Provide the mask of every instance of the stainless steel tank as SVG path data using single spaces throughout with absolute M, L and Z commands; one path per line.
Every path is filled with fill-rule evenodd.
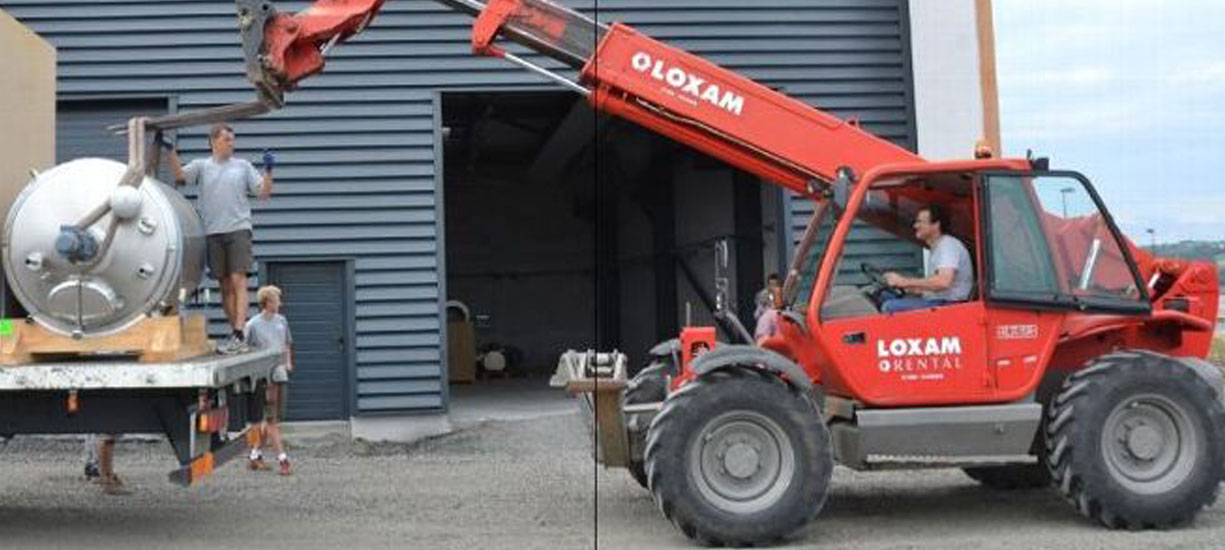
M 123 163 L 105 159 L 87 158 L 66 162 L 36 176 L 19 195 L 8 213 L 3 234 L 3 265 L 11 290 L 37 323 L 57 333 L 84 337 L 114 334 L 150 315 L 175 309 L 199 286 L 203 273 L 205 251 L 203 224 L 191 204 L 171 187 L 147 176 L 138 187 L 118 185 L 127 168 Z M 66 255 L 60 242 L 64 237 L 65 227 L 76 224 L 99 205 L 109 203 L 110 209 L 99 221 L 76 235 L 101 252 L 88 261 Z M 112 241 L 106 246 L 106 234 L 114 223 Z

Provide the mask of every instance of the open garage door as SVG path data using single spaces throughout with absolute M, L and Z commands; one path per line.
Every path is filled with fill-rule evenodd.
M 775 216 L 780 209 L 775 189 L 727 166 L 632 125 L 598 115 L 569 92 L 448 92 L 441 95 L 445 222 L 446 289 L 450 307 L 448 368 L 452 382 L 451 414 L 464 416 L 464 408 L 475 407 L 497 417 L 492 402 L 531 409 L 523 400 L 561 398 L 544 383 L 566 349 L 618 349 L 627 352 L 638 368 L 652 344 L 675 336 L 689 311 L 694 323 L 712 323 L 708 306 L 713 300 L 714 243 L 723 239 L 733 244 L 732 274 L 739 284 L 732 294 L 743 318 L 752 319 L 752 300 L 768 272 L 779 270 Z

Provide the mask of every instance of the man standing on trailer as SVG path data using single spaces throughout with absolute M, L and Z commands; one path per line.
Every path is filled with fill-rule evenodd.
M 218 348 L 221 353 L 237 353 L 247 349 L 243 334 L 248 315 L 248 299 L 247 280 L 252 264 L 252 217 L 248 196 L 255 195 L 267 200 L 273 189 L 272 170 L 275 158 L 269 150 L 264 152 L 264 170 L 262 177 L 248 160 L 233 157 L 235 135 L 233 129 L 224 124 L 214 124 L 209 133 L 211 157 L 193 160 L 184 167 L 176 152 L 171 148 L 169 159 L 177 185 L 199 184 L 197 206 L 205 226 L 209 272 L 221 285 L 223 307 L 233 334 Z

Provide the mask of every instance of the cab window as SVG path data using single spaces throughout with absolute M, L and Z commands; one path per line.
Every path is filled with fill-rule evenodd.
M 1006 301 L 1043 302 L 1086 310 L 1131 311 L 1147 310 L 1147 302 L 1140 283 L 1116 231 L 1088 186 L 1082 179 L 1068 175 L 992 175 L 987 178 L 987 193 L 990 275 L 989 286 L 993 299 Z

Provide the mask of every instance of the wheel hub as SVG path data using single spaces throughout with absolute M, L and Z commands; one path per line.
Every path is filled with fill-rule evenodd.
M 793 480 L 796 469 L 795 452 L 788 437 L 777 422 L 757 412 L 742 410 L 723 414 L 711 420 L 702 428 L 693 441 L 689 456 L 692 479 L 700 492 L 709 503 L 728 512 L 740 514 L 757 512 L 768 508 L 781 497 Z
M 722 458 L 724 467 L 728 474 L 739 479 L 748 479 L 760 469 L 761 456 L 756 449 L 746 443 L 738 442 L 730 446 Z
M 1108 414 L 1101 435 L 1101 449 L 1106 469 L 1115 481 L 1140 494 L 1159 494 L 1179 485 L 1190 475 L 1196 464 L 1197 449 L 1200 444 L 1190 417 L 1181 404 L 1163 395 L 1153 394 L 1140 394 L 1120 403 Z
M 1165 443 L 1162 433 L 1157 429 L 1151 426 L 1141 424 L 1128 430 L 1126 441 L 1126 450 L 1135 458 L 1142 461 L 1150 461 L 1157 457 Z

